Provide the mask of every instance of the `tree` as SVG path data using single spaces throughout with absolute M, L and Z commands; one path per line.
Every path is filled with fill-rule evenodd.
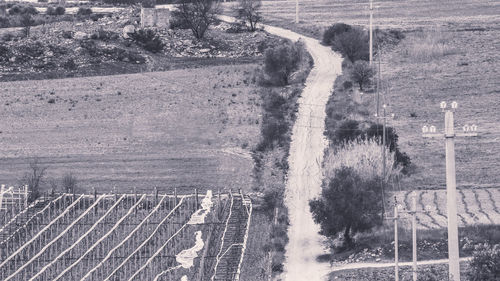
M 360 91 L 363 91 L 363 86 L 367 85 L 370 82 L 374 75 L 374 71 L 372 67 L 371 68 L 367 61 L 356 61 L 352 67 L 350 75 L 352 80 L 359 85 Z
M 323 44 L 328 45 L 332 45 L 335 39 L 335 37 L 343 33 L 350 31 L 353 28 L 350 25 L 342 23 L 336 23 L 326 29 L 323 34 L 323 41 L 322 39 Z
M 261 19 L 260 9 L 261 7 L 261 0 L 238 0 L 238 5 L 236 9 L 237 11 L 237 18 L 248 24 L 248 29 L 253 32 L 256 30 L 256 25 Z
M 468 280 L 475 281 L 497 281 L 500 275 L 500 245 L 498 244 L 493 246 L 487 244 L 476 247 L 474 252 L 472 260 L 471 260 L 468 274 Z
M 32 25 L 33 26 L 35 22 L 32 17 L 31 14 L 23 14 L 21 17 L 21 23 L 24 28 L 24 30 L 26 37 L 29 37 L 30 33 L 30 29 Z
M 363 232 L 382 224 L 383 220 L 382 215 L 382 196 L 380 183 L 377 178 L 371 179 L 362 179 L 351 167 L 342 167 L 335 171 L 335 176 L 324 186 L 320 197 L 316 199 L 311 200 L 309 204 L 313 217 L 314 221 L 320 225 L 320 234 L 335 239 L 339 233 L 343 233 L 343 243 L 346 248 L 351 248 L 354 246 L 353 235 L 358 232 Z
M 332 49 L 339 52 L 346 57 L 353 63 L 358 60 L 369 60 L 369 42 L 368 37 L 365 31 L 359 28 L 353 28 L 348 31 L 338 34 L 335 38 L 332 45 Z
M 173 17 L 181 18 L 174 21 L 180 21 L 186 24 L 192 31 L 194 36 L 198 39 L 202 39 L 210 26 L 218 21 L 217 15 L 220 11 L 219 2 L 218 0 L 182 0 L 179 10 L 173 13 Z
M 302 57 L 302 53 L 299 45 L 300 43 L 293 44 L 288 42 L 275 47 L 267 49 L 264 56 L 264 69 L 265 73 L 269 76 L 271 84 L 278 86 L 288 85 L 289 81 L 289 78 L 293 71 L 297 70 Z
M 38 158 L 34 158 L 29 164 L 28 172 L 26 172 L 22 180 L 22 184 L 27 184 L 29 192 L 28 201 L 32 202 L 37 199 L 40 195 L 40 187 L 43 181 L 44 175 L 45 177 L 46 167 L 40 165 Z

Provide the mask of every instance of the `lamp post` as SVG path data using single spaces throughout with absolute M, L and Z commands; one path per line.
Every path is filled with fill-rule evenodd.
M 457 213 L 456 188 L 455 154 L 454 141 L 456 136 L 471 137 L 477 137 L 477 126 L 475 125 L 470 126 L 466 125 L 463 128 L 463 133 L 455 133 L 454 128 L 454 113 L 458 106 L 457 102 L 451 102 L 451 109 L 447 109 L 447 103 L 443 101 L 440 103 L 440 107 L 445 114 L 445 129 L 444 134 L 436 133 L 436 126 L 423 126 L 422 129 L 423 137 L 432 138 L 445 138 L 446 164 L 446 181 L 447 203 L 448 231 L 449 272 L 449 280 L 456 281 L 460 281 L 459 248 L 458 232 Z

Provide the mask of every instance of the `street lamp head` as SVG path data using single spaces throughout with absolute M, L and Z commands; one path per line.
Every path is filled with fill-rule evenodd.
M 471 124 L 471 131 L 476 132 L 477 130 L 477 125 L 473 124 L 472 126 Z
M 393 112 L 391 115 L 392 120 L 393 119 L 395 118 L 395 114 Z
M 455 101 L 454 100 L 451 104 L 452 109 L 457 109 L 458 105 L 459 104 Z
M 422 128 L 422 132 L 425 133 L 427 133 L 429 130 L 428 126 L 424 125 Z
M 383 104 L 383 108 L 386 108 L 388 106 L 385 104 Z
M 465 124 L 463 127 L 463 131 L 466 132 L 470 131 L 471 127 L 470 129 L 469 125 Z
M 444 110 L 445 108 L 446 110 L 447 105 L 445 101 L 442 101 L 440 104 L 440 108 Z
M 431 133 L 435 133 L 436 131 L 436 127 L 432 125 L 432 127 L 431 125 L 429 129 Z

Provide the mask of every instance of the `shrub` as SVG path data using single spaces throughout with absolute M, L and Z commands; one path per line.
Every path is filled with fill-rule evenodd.
M 73 31 L 68 30 L 64 30 L 63 32 L 62 30 L 62 37 L 68 39 L 72 39 L 74 34 Z
M 8 13 L 10 14 L 8 15 L 16 15 L 21 14 L 22 8 L 22 7 L 18 5 L 15 5 L 10 8 Z
M 100 47 L 99 49 L 94 41 L 90 40 L 83 40 L 80 42 L 80 46 L 83 48 L 88 52 L 90 56 L 94 57 L 98 57 L 101 53 Z
M 65 61 L 62 65 L 64 69 L 70 70 L 74 70 L 78 67 L 77 66 L 73 59 L 71 58 L 69 58 L 69 59 Z
M 160 37 L 159 36 L 154 30 L 150 29 L 138 29 L 133 33 L 131 35 L 132 39 L 144 47 L 144 49 L 153 53 L 157 53 L 163 49 L 163 42 L 162 42 Z
M 355 120 L 344 120 L 338 127 L 334 132 L 328 132 L 330 140 L 335 144 L 338 145 L 346 143 L 350 141 L 353 141 L 357 139 L 363 133 L 361 129 L 359 129 L 359 122 Z
M 336 23 L 326 29 L 323 34 L 323 41 L 322 39 L 323 44 L 328 45 L 332 45 L 336 36 L 343 33 L 350 31 L 352 28 L 350 25 L 342 23 Z
M 9 10 L 9 14 L 12 15 L 21 15 L 28 14 L 33 15 L 38 14 L 38 10 L 35 7 L 31 6 L 24 6 L 16 4 L 17 5 L 13 5 Z
M 474 251 L 468 274 L 467 274 L 470 281 L 497 281 L 500 274 L 500 243 L 493 246 L 487 245 L 489 244 L 485 244 L 476 247 L 475 251 Z
M 368 62 L 364 61 L 356 61 L 353 66 L 350 73 L 350 76 L 353 81 L 359 85 L 360 92 L 361 91 L 363 91 L 363 86 L 364 86 L 370 83 L 375 73 L 374 74 L 374 69 L 370 66 Z
M 347 58 L 353 63 L 358 60 L 369 60 L 369 42 L 368 37 L 365 31 L 359 28 L 353 28 L 349 31 L 336 35 L 332 45 L 332 49 L 340 53 Z
M 57 15 L 64 15 L 65 13 L 65 8 L 60 6 L 58 6 L 57 8 L 56 6 L 55 13 Z
M 288 85 L 289 81 L 289 78 L 293 71 L 297 70 L 301 59 L 302 53 L 298 45 L 288 42 L 272 48 L 267 49 L 265 53 L 264 64 L 264 71 L 269 78 L 267 81 L 270 85 L 283 86 Z
M 343 84 L 343 88 L 346 90 L 352 88 L 353 84 L 351 81 L 344 81 Z
M 101 40 L 106 41 L 114 38 L 117 35 L 113 32 L 104 30 L 101 28 L 99 29 L 90 35 L 90 38 L 94 40 Z
M 8 48 L 2 44 L 0 42 L 0 62 L 8 60 L 9 50 L 9 48 Z
M 10 22 L 8 18 L 6 17 L 1 17 L 0 15 L 0 28 L 5 28 L 10 26 Z
M 44 47 L 42 43 L 38 41 L 31 42 L 29 41 L 23 43 L 18 46 L 18 52 L 23 56 L 20 56 L 24 58 L 27 60 L 29 59 L 38 57 L 42 55 L 44 51 Z
M 62 185 L 63 191 L 68 193 L 72 193 L 74 192 L 77 185 L 77 181 L 76 177 L 72 174 L 70 173 L 68 173 L 64 175 L 62 179 Z
M 46 13 L 48 15 L 52 15 L 50 16 L 56 15 L 55 8 L 51 6 L 49 6 L 48 8 L 47 6 Z
M 6 32 L 8 33 L 4 33 L 2 36 L 2 40 L 7 42 L 12 40 L 17 37 L 14 33 Z
M 79 7 L 78 12 L 77 10 L 77 15 L 86 16 L 91 15 L 93 13 L 91 9 L 92 8 L 83 7 Z

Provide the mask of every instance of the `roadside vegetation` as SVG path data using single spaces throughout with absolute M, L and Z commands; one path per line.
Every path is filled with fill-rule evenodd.
M 262 102 L 262 112 L 261 137 L 259 142 L 252 151 L 254 166 L 253 176 L 254 180 L 254 190 L 263 195 L 261 200 L 252 220 L 255 221 L 250 231 L 249 243 L 241 279 L 246 280 L 266 280 L 271 276 L 275 277 L 282 273 L 285 249 L 287 243 L 288 213 L 284 200 L 286 177 L 288 170 L 288 159 L 291 137 L 291 132 L 298 106 L 297 101 L 304 87 L 304 83 L 313 65 L 313 61 L 302 42 L 293 43 L 287 40 L 282 40 L 281 42 L 269 48 L 265 52 L 263 65 L 255 70 L 253 80 L 261 85 L 260 94 Z

